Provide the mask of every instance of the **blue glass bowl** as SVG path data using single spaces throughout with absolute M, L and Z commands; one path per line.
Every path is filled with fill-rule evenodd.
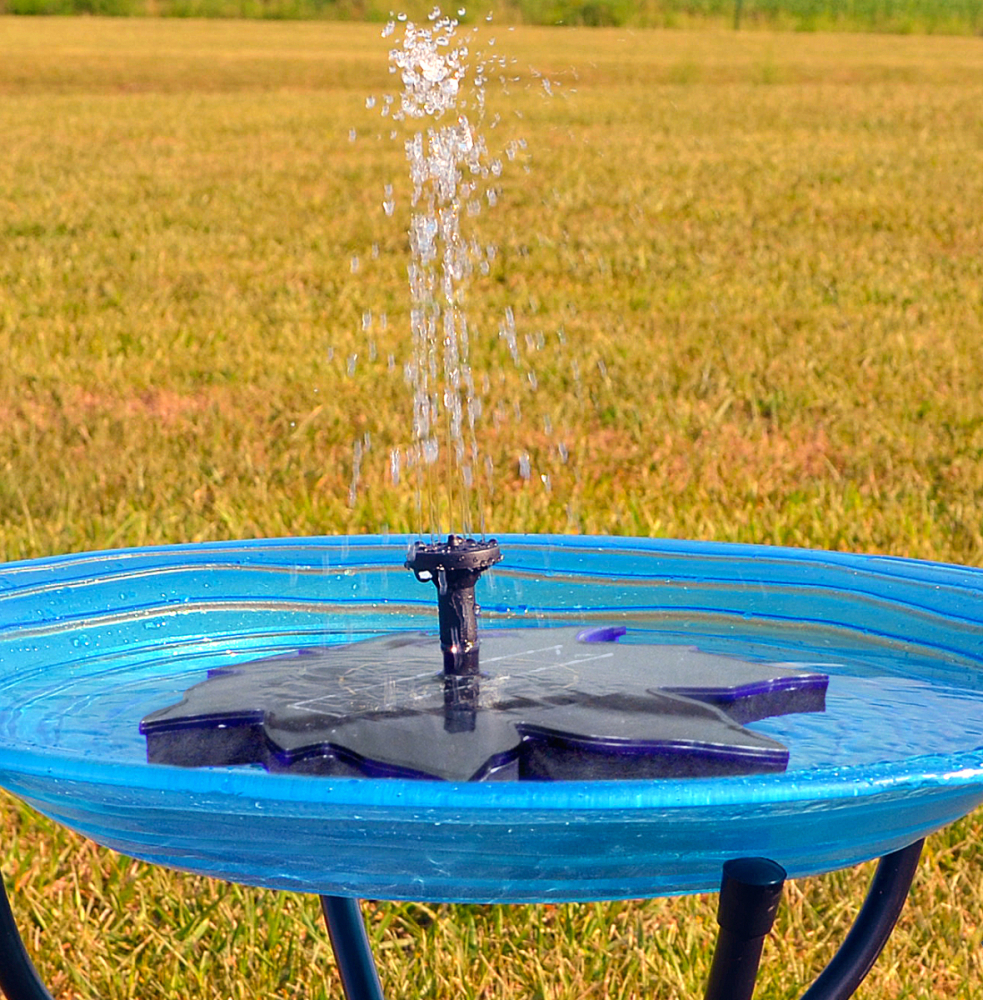
M 276 775 L 245 767 L 187 769 L 146 763 L 139 721 L 205 678 L 207 669 L 301 647 L 345 642 L 405 629 L 437 631 L 433 591 L 402 568 L 408 537 L 357 536 L 187 545 L 70 555 L 0 566 L 0 784 L 55 819 L 104 845 L 150 862 L 265 887 L 339 895 L 438 901 L 551 901 L 625 898 L 715 890 L 724 859 L 766 854 L 797 877 L 839 868 L 897 849 L 967 813 L 983 798 L 983 570 L 898 559 L 780 548 L 625 538 L 502 536 L 503 562 L 478 583 L 483 628 L 621 625 L 628 629 L 624 642 L 689 644 L 709 652 L 820 669 L 831 677 L 825 713 L 764 720 L 751 726 L 790 747 L 786 773 L 729 778 L 472 784 Z

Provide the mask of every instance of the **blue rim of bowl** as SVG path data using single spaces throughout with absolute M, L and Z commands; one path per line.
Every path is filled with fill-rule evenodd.
M 557 811 L 666 810 L 732 806 L 775 806 L 787 803 L 827 801 L 983 786 L 983 747 L 942 755 L 926 755 L 880 764 L 850 765 L 748 777 L 533 783 L 452 783 L 413 780 L 306 777 L 224 769 L 194 769 L 76 757 L 0 739 L 0 772 L 149 793 L 229 796 L 231 774 L 235 777 L 234 796 L 259 802 L 277 814 L 294 804 L 378 808 L 400 813 L 483 810 Z M 882 580 L 938 590 L 952 588 L 979 606 L 979 617 L 960 613 L 953 620 L 979 630 L 978 651 L 961 653 L 978 659 L 983 670 L 983 569 L 896 557 L 771 546 L 618 536 L 520 535 L 496 535 L 504 547 L 648 555 L 672 557 L 698 556 L 721 567 L 794 565 L 809 570 L 829 569 L 858 575 L 858 594 L 886 599 L 872 590 L 860 590 L 861 578 L 873 575 Z M 292 550 L 339 551 L 360 556 L 358 565 L 366 566 L 365 556 L 386 553 L 388 558 L 368 565 L 388 565 L 394 552 L 403 549 L 415 536 L 350 535 L 277 538 L 170 545 L 69 554 L 0 565 L 0 602 L 29 590 L 83 584 L 97 567 L 145 562 L 174 569 L 225 561 L 237 554 L 285 556 Z M 24 621 L 0 625 L 0 637 L 17 629 L 37 623 Z M 739 578 L 731 572 L 718 578 L 725 582 Z M 261 565 L 291 565 L 278 559 Z M 717 580 L 700 573 L 701 584 Z

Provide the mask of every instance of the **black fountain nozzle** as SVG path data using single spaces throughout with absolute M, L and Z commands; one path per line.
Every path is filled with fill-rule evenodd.
M 420 581 L 432 581 L 437 588 L 440 641 L 444 656 L 444 674 L 461 677 L 478 675 L 478 636 L 474 587 L 481 574 L 503 558 L 496 540 L 482 541 L 450 534 L 445 542 L 430 543 L 416 542 L 412 546 L 405 564 Z
M 450 534 L 445 542 L 429 543 L 417 542 L 412 545 L 405 564 L 420 581 L 432 581 L 437 588 L 440 643 L 442 652 L 445 694 L 445 725 L 448 731 L 462 732 L 474 729 L 479 693 L 479 644 L 474 587 L 481 574 L 503 558 L 496 539 L 482 541 Z

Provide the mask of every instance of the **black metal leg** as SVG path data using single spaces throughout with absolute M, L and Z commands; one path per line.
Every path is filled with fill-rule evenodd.
M 733 860 L 725 864 L 718 911 L 720 931 L 706 994 L 706 1000 L 751 1000 L 764 938 L 771 928 L 780 900 L 785 873 L 778 864 L 759 858 Z M 920 840 L 881 859 L 862 908 L 844 943 L 802 1000 L 849 1000 L 872 967 L 887 941 L 901 913 L 916 871 L 924 840 Z
M 321 896 L 321 905 L 347 1000 L 383 1000 L 382 991 L 360 909 L 358 900 L 331 896 Z
M 705 996 L 707 1000 L 751 1000 L 755 985 L 764 940 L 771 928 L 781 899 L 786 873 L 779 864 L 763 858 L 744 858 L 725 862 L 717 915 L 720 929 Z
M 0 876 L 0 990 L 10 1000 L 53 1000 L 37 973 L 24 947 L 13 916 L 2 878 Z
M 725 865 L 718 912 L 721 928 L 705 1000 L 751 1000 L 764 939 L 771 927 L 781 896 L 785 873 L 779 865 L 763 858 L 733 860 Z M 924 841 L 919 841 L 881 859 L 862 909 L 843 945 L 801 1000 L 848 1000 L 867 975 L 887 941 L 901 913 L 917 868 Z M 384 1000 L 357 899 L 321 896 L 321 903 L 347 1000 Z M 0 877 L 0 989 L 8 1000 L 53 1000 L 38 975 L 21 941 L 3 883 Z
M 380 984 L 357 900 L 337 897 L 321 897 L 321 903 L 346 996 L 350 1000 L 383 1000 Z M 16 925 L 3 882 L 0 877 L 0 990 L 8 1000 L 53 1000 L 40 978 L 24 947 Z
M 872 967 L 887 941 L 901 913 L 917 868 L 924 841 L 924 838 L 881 859 L 862 908 L 852 928 L 840 949 L 801 1000 L 846 1000 L 851 997 Z

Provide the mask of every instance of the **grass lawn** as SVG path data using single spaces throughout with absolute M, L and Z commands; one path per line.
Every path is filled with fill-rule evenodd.
M 501 27 L 496 45 L 516 59 L 510 92 L 488 97 L 501 114 L 491 142 L 525 138 L 528 153 L 505 165 L 497 204 L 473 219 L 480 241 L 498 246 L 487 275 L 476 275 L 468 306 L 484 413 L 478 441 L 494 472 L 475 503 L 490 530 L 640 534 L 799 545 L 983 564 L 983 49 L 975 38 Z M 391 450 L 406 445 L 411 406 L 401 373 L 408 352 L 407 231 L 410 192 L 401 148 L 366 98 L 392 89 L 379 26 L 322 23 L 0 18 L 0 419 L 0 560 L 77 550 L 217 538 L 420 529 L 424 520 L 412 475 L 391 481 Z M 336 997 L 340 989 L 315 902 L 158 871 L 82 842 L 4 797 L 1 863 L 26 940 L 57 997 Z M 392 996 L 700 996 L 707 973 L 715 900 L 699 898 L 544 908 L 369 906 L 384 985 Z M 910 909 L 863 991 L 871 999 L 980 996 L 983 893 L 979 822 L 973 817 L 930 839 Z M 793 884 L 768 950 L 758 997 L 795 997 L 843 936 L 870 869 Z M 519 362 L 498 333 L 513 309 Z M 383 211 L 386 184 L 394 185 L 395 218 Z M 434 497 L 439 522 L 451 523 L 447 499 Z M 529 66 L 556 82 L 551 99 Z

